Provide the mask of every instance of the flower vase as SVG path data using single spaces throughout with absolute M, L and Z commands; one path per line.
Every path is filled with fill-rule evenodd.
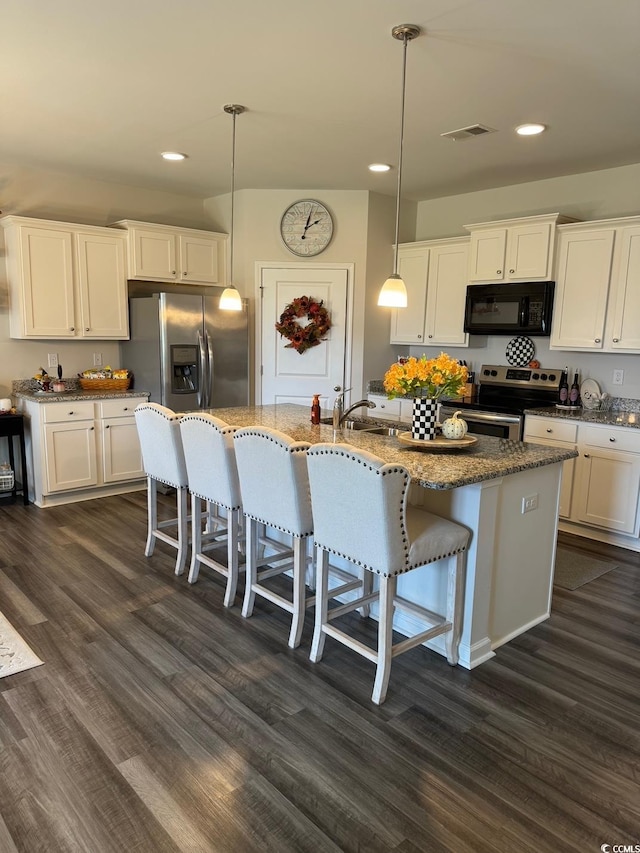
M 412 438 L 418 440 L 433 440 L 436 436 L 436 426 L 438 402 L 436 398 L 420 397 L 414 397 L 413 402 L 412 427 L 411 434 Z

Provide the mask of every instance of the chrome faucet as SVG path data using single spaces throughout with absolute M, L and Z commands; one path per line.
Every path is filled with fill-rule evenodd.
M 372 401 L 365 399 L 359 401 L 350 406 L 344 412 L 344 394 L 351 389 L 347 389 L 337 395 L 334 402 L 333 409 L 333 430 L 339 430 L 348 416 L 356 409 L 360 407 L 375 408 L 376 404 Z

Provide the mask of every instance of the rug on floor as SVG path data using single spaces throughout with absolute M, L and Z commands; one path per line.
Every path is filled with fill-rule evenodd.
M 31 668 L 44 664 L 0 612 L 0 678 Z
M 570 590 L 574 590 L 615 568 L 617 564 L 587 556 L 559 546 L 557 548 L 554 578 L 553 585 Z

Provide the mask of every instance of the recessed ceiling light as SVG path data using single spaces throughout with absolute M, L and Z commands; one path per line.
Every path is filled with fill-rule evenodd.
M 187 159 L 187 155 L 177 152 L 170 151 L 166 151 L 161 153 L 162 159 L 176 161 Z
M 534 123 L 530 123 L 521 125 L 516 128 L 516 133 L 523 136 L 536 135 L 541 133 L 546 130 L 546 126 L 542 124 Z
M 386 172 L 390 170 L 391 166 L 387 164 L 373 163 L 368 166 L 369 170 L 373 172 Z

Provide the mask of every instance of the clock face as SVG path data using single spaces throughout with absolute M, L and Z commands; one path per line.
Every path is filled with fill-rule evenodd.
M 287 248 L 296 255 L 309 257 L 317 255 L 323 251 L 331 241 L 333 232 L 333 221 L 329 210 L 321 203 L 312 199 L 303 199 L 292 204 L 283 214 L 280 226 L 282 240 Z

